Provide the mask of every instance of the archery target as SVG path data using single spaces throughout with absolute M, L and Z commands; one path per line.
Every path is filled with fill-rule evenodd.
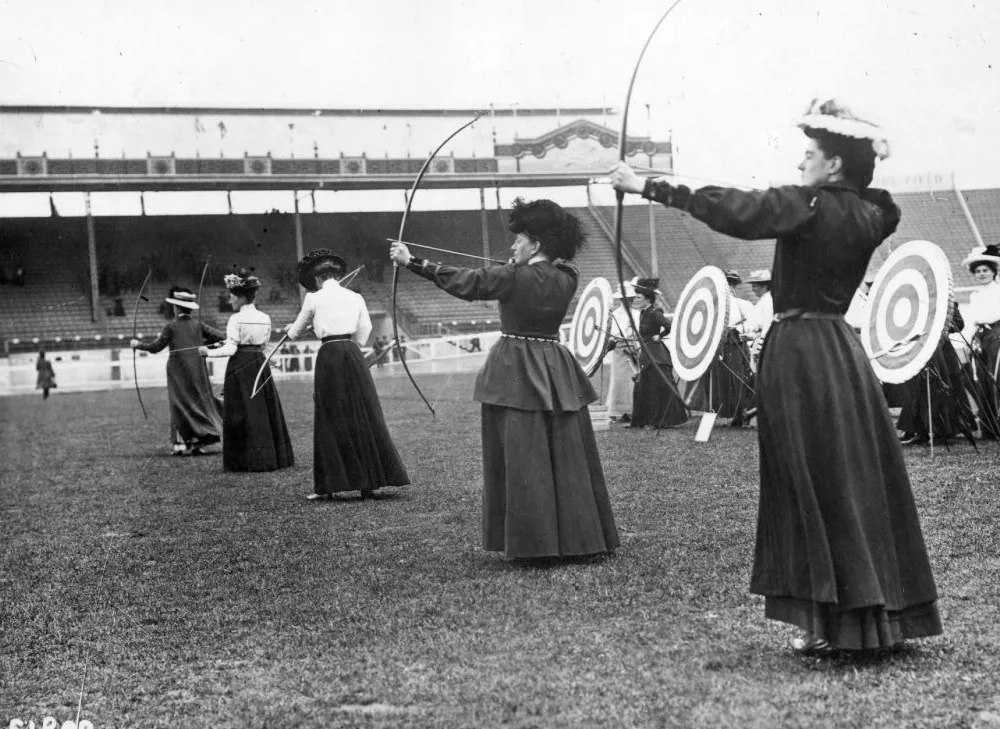
M 714 360 L 726 330 L 731 293 L 723 271 L 715 266 L 706 266 L 695 274 L 682 291 L 675 312 L 673 327 L 673 336 L 668 342 L 674 370 L 682 380 L 691 381 L 699 379 L 708 369 Z
M 878 271 L 869 294 L 866 326 L 862 333 L 862 344 L 880 381 L 892 384 L 903 383 L 920 373 L 933 355 L 950 320 L 952 292 L 951 267 L 943 251 L 931 241 L 916 240 L 906 243 L 891 253 Z
M 588 377 L 596 372 L 605 355 L 608 336 L 608 329 L 611 313 L 612 291 L 609 283 L 606 279 L 599 277 L 594 279 L 587 285 L 578 301 L 571 325 L 571 350 L 581 367 Z

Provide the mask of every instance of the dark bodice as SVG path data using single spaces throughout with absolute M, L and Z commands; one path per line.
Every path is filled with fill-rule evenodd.
M 561 262 L 540 261 L 530 265 L 508 264 L 486 268 L 472 269 L 459 268 L 427 262 L 424 266 L 411 263 L 411 270 L 427 278 L 449 294 L 467 300 L 497 300 L 500 305 L 501 329 L 506 333 L 557 335 L 577 287 L 578 273 L 574 266 Z
M 863 278 L 873 252 L 897 227 L 901 214 L 888 192 L 871 188 L 862 193 L 846 183 L 833 183 L 817 187 L 789 186 L 749 192 L 728 188 L 704 187 L 688 195 L 677 196 L 666 184 L 650 183 L 643 194 L 650 199 L 675 202 L 683 199 L 683 208 L 718 232 L 742 239 L 777 239 L 772 274 L 772 294 L 775 313 L 801 308 L 810 311 L 844 314 Z

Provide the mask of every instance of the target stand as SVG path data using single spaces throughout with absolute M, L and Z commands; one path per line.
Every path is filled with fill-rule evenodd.
M 668 343 L 674 370 L 680 379 L 687 381 L 695 381 L 708 374 L 708 410 L 704 413 L 696 435 L 696 442 L 707 442 L 717 415 L 712 409 L 712 385 L 710 368 L 715 361 L 727 329 L 731 293 L 723 271 L 717 266 L 705 266 L 692 277 L 681 293 L 675 311 L 672 337 Z
M 893 384 L 905 383 L 915 377 L 928 365 L 951 321 L 953 292 L 951 268 L 944 252 L 933 242 L 915 239 L 894 250 L 878 270 L 869 295 L 866 327 L 862 329 L 862 344 L 875 373 L 882 382 Z M 934 455 L 933 411 L 931 401 L 930 380 L 928 376 L 927 388 L 929 433 L 932 459 Z
M 609 282 L 605 278 L 599 277 L 590 281 L 579 298 L 571 324 L 569 338 L 569 348 L 587 377 L 592 377 L 600 368 L 606 354 L 611 320 L 612 290 Z M 607 406 L 602 403 L 597 405 L 591 405 L 589 409 L 594 430 L 609 430 L 610 422 Z

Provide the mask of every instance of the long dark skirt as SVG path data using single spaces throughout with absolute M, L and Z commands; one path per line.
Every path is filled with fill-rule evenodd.
M 977 407 L 981 433 L 984 438 L 994 440 L 1000 438 L 1000 377 L 998 377 L 998 359 L 1000 359 L 1000 324 L 995 324 L 992 328 L 977 338 L 981 348 L 979 352 L 973 353 L 967 371 L 967 381 Z
M 265 358 L 259 349 L 240 349 L 230 358 L 227 366 L 224 387 L 223 452 L 223 468 L 228 471 L 272 471 L 292 466 L 294 462 L 293 451 L 278 393 L 269 368 L 265 368 L 260 381 L 266 383 L 256 397 L 251 398 L 254 380 Z
M 750 368 L 749 349 L 735 329 L 729 329 L 720 346 L 721 359 L 714 364 L 711 371 L 714 377 L 713 386 L 713 404 L 717 409 L 719 417 L 730 418 L 732 426 L 740 426 L 746 423 L 745 411 L 754 405 L 753 374 Z
M 667 384 L 650 363 L 641 369 L 634 389 L 631 422 L 630 427 L 636 428 L 650 426 L 657 428 L 673 427 L 687 421 L 688 415 L 684 402 Z M 669 364 L 659 364 L 665 374 L 673 380 L 673 372 Z
M 204 359 L 193 350 L 187 352 L 171 353 L 166 366 L 168 394 L 174 443 L 195 446 L 210 445 L 220 441 L 222 433 L 222 405 L 214 395 Z
M 936 605 L 937 594 L 899 441 L 879 384 L 853 330 L 843 320 L 786 320 L 771 326 L 757 378 L 761 481 L 756 550 L 750 591 L 766 596 L 766 616 L 802 627 L 841 649 L 887 648 L 905 639 L 939 634 L 942 629 Z
M 525 410 L 482 404 L 482 436 L 484 480 L 483 513 L 483 547 L 490 551 L 504 551 L 508 557 L 521 558 L 588 555 L 609 552 L 620 544 L 595 440 L 588 408 L 573 412 L 556 413 Z
M 928 437 L 932 425 L 935 440 L 946 439 L 961 434 L 971 439 L 974 428 L 972 412 L 969 408 L 961 365 L 954 348 L 948 338 L 943 338 L 928 364 L 920 373 L 905 384 L 905 396 L 896 428 L 908 435 Z M 928 414 L 928 384 L 930 391 L 930 418 Z
M 317 356 L 315 377 L 314 486 L 316 494 L 357 491 L 367 494 L 387 486 L 402 486 L 411 482 L 388 430 L 374 384 L 360 348 L 350 340 L 336 340 L 323 344 Z

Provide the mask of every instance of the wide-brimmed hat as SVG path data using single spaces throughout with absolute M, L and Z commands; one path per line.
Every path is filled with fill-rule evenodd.
M 636 293 L 644 295 L 650 298 L 655 298 L 655 295 L 662 295 L 662 292 L 657 288 L 661 279 L 657 278 L 638 278 L 634 284 L 634 289 Z
M 752 270 L 745 282 L 751 284 L 758 283 L 758 284 L 771 282 L 771 272 L 767 269 Z
M 173 305 L 192 310 L 199 310 L 199 305 L 196 300 L 196 296 L 192 292 L 182 289 L 177 289 L 172 295 L 165 298 L 166 302 Z
M 890 156 L 889 142 L 883 130 L 878 125 L 857 116 L 851 109 L 832 98 L 824 101 L 813 99 L 804 115 L 797 123 L 798 128 L 822 130 L 845 137 L 870 140 L 874 151 L 881 161 Z
M 625 281 L 625 293 L 623 298 L 621 286 L 617 287 L 612 297 L 618 299 L 627 298 L 634 298 L 636 295 L 635 285 L 630 281 Z
M 732 285 L 737 285 L 742 283 L 742 279 L 738 271 L 731 269 L 724 271 L 726 281 Z
M 984 263 L 991 263 L 996 266 L 1000 266 L 1000 247 L 995 244 L 990 244 L 985 246 L 973 248 L 962 262 L 962 265 L 966 267 L 970 272 L 978 265 Z
M 315 280 L 315 269 L 322 263 L 331 262 L 339 266 L 342 273 L 346 271 L 347 265 L 345 260 L 328 249 L 323 248 L 311 251 L 302 258 L 297 265 L 297 275 L 299 282 L 307 291 L 314 292 L 318 290 Z

